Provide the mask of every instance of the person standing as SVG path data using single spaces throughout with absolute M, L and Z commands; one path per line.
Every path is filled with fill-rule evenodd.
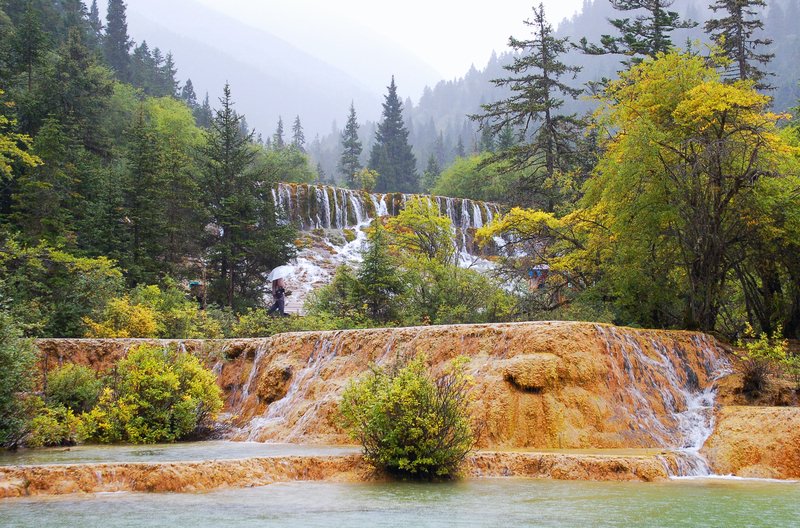
M 281 316 L 289 316 L 284 310 L 285 306 L 285 296 L 286 294 L 284 278 L 279 278 L 272 281 L 272 295 L 274 301 L 268 311 L 268 315 L 272 315 L 277 310 Z

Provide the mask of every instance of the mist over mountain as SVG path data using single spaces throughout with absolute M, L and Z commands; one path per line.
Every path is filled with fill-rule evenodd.
M 330 131 L 334 119 L 343 120 L 351 100 L 369 116 L 378 117 L 380 110 L 380 92 L 372 90 L 358 79 L 267 32 L 246 25 L 192 0 L 128 0 L 128 23 L 131 36 L 136 42 L 147 41 L 150 46 L 172 51 L 178 67 L 178 78 L 184 81 L 190 77 L 200 99 L 207 90 L 214 106 L 226 81 L 230 82 L 238 111 L 245 114 L 249 123 L 266 137 L 272 134 L 280 115 L 286 124 L 299 115 L 307 135 Z
M 490 80 L 508 75 L 503 65 L 511 63 L 514 55 L 507 50 L 493 55 L 483 69 L 472 68 L 461 78 L 439 82 L 432 87 L 426 87 L 418 101 L 406 100 L 404 109 L 409 138 L 417 158 L 419 170 L 423 169 L 429 156 L 433 153 L 441 166 L 447 166 L 456 156 L 459 143 L 467 154 L 478 150 L 480 137 L 477 123 L 469 119 L 468 115 L 480 113 L 482 104 L 506 98 L 509 94 L 507 89 L 495 87 Z M 774 98 L 774 109 L 784 112 L 797 105 L 800 93 L 796 79 L 800 76 L 800 64 L 796 59 L 800 51 L 800 36 L 796 25 L 792 22 L 800 17 L 800 0 L 773 0 L 761 15 L 765 28 L 762 36 L 774 40 L 768 50 L 776 55 L 766 68 L 773 74 L 766 80 L 775 88 L 768 93 Z M 603 34 L 616 34 L 608 19 L 632 16 L 614 9 L 607 0 L 585 0 L 581 11 L 571 18 L 563 21 L 550 20 L 560 38 L 567 37 L 576 44 L 584 35 L 589 42 L 598 42 Z M 708 53 L 709 37 L 703 30 L 703 23 L 714 15 L 705 0 L 676 0 L 671 9 L 680 13 L 682 19 L 698 21 L 696 28 L 677 30 L 672 35 L 673 44 L 684 49 L 690 48 L 702 54 Z M 622 68 L 620 55 L 590 56 L 575 49 L 562 57 L 564 64 L 580 66 L 582 70 L 575 79 L 566 82 L 575 88 L 585 86 L 587 82 L 616 77 L 616 72 Z M 338 136 L 323 137 L 310 151 L 326 172 L 334 171 L 338 148 Z M 564 113 L 585 113 L 595 106 L 587 96 L 577 101 L 565 101 Z M 367 122 L 362 128 L 362 140 L 366 146 L 372 141 L 374 124 Z M 529 38 L 531 34 L 519 34 L 516 38 Z

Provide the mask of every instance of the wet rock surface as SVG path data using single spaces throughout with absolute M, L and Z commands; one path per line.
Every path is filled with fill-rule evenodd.
M 703 452 L 714 472 L 725 475 L 729 474 L 744 477 L 788 479 L 800 479 L 800 407 L 754 407 L 730 406 L 722 408 L 718 414 L 715 430 L 704 446 Z

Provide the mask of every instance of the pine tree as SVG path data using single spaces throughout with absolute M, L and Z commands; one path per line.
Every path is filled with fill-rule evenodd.
M 412 193 L 418 191 L 419 185 L 419 180 L 416 168 L 416 159 L 408 142 L 409 131 L 405 128 L 402 114 L 403 110 L 402 105 L 398 97 L 393 75 L 383 106 L 383 120 L 379 123 L 370 156 L 369 168 L 376 171 L 380 174 L 375 191 L 380 192 L 397 192 Z
M 126 156 L 126 170 L 123 182 L 123 222 L 128 232 L 127 238 L 129 245 L 120 264 L 127 270 L 129 284 L 156 283 L 165 269 L 160 257 L 164 245 L 163 233 L 166 226 L 166 212 L 163 204 L 165 192 L 161 170 L 161 147 L 152 126 L 147 122 L 144 108 L 140 107 L 137 111 L 134 123 L 129 134 L 129 141 Z
M 581 39 L 579 48 L 586 53 L 594 55 L 611 54 L 620 54 L 633 58 L 622 62 L 626 64 L 640 62 L 642 57 L 654 57 L 660 53 L 665 53 L 673 47 L 670 35 L 674 30 L 695 27 L 697 23 L 690 20 L 682 21 L 678 12 L 668 10 L 675 0 L 610 0 L 614 9 L 625 12 L 643 10 L 647 14 L 639 14 L 632 18 L 609 19 L 610 23 L 619 31 L 620 36 L 602 35 L 600 45 L 589 44 L 585 37 Z
M 367 250 L 363 255 L 363 261 L 357 274 L 358 282 L 358 294 L 359 300 L 367 309 L 367 315 L 374 320 L 381 322 L 387 322 L 393 320 L 396 316 L 394 298 L 403 292 L 403 285 L 397 274 L 397 266 L 389 252 L 389 242 L 387 234 L 380 221 L 375 221 L 374 229 L 370 237 L 370 243 Z
M 437 182 L 441 173 L 441 168 L 437 161 L 436 157 L 433 153 L 428 157 L 427 165 L 422 178 L 422 191 L 425 193 L 431 193 Z
M 177 97 L 179 90 L 179 84 L 176 78 L 177 71 L 171 51 L 165 57 L 163 65 L 160 69 L 162 84 L 162 95 L 173 97 Z
M 99 9 L 97 4 L 97 0 L 92 0 L 91 6 L 89 12 L 89 18 L 88 18 L 90 26 L 94 34 L 97 43 L 99 43 L 101 39 L 103 27 L 99 14 Z
M 279 118 L 276 129 L 275 133 L 273 135 L 272 145 L 275 150 L 281 150 L 285 147 L 284 136 L 284 128 L 282 118 L 280 115 Z
M 226 306 L 238 309 L 263 303 L 267 274 L 275 266 L 286 263 L 294 254 L 294 231 L 288 223 L 279 221 L 271 195 L 272 183 L 268 174 L 254 163 L 259 151 L 251 147 L 253 132 L 242 134 L 241 123 L 243 117 L 234 112 L 230 88 L 226 84 L 220 107 L 205 135 L 205 144 L 201 149 L 204 199 L 208 213 L 209 235 L 206 247 L 211 277 L 210 300 Z
M 766 7 L 766 2 L 762 0 L 718 0 L 709 7 L 715 13 L 722 10 L 728 14 L 724 17 L 708 20 L 705 25 L 705 30 L 721 48 L 726 56 L 732 61 L 727 76 L 737 80 L 755 80 L 757 89 L 768 89 L 769 85 L 763 82 L 768 73 L 757 65 L 767 65 L 774 56 L 774 54 L 756 52 L 756 48 L 773 44 L 771 39 L 754 38 L 754 33 L 763 30 L 764 26 L 756 9 Z
M 24 70 L 27 75 L 27 85 L 29 92 L 33 87 L 33 68 L 41 62 L 47 50 L 47 36 L 43 30 L 38 11 L 33 5 L 32 0 L 28 0 L 21 23 L 14 34 L 12 46 L 15 58 L 20 70 Z
M 463 158 L 467 155 L 466 154 L 465 148 L 461 137 L 459 134 L 456 146 L 454 150 L 454 155 L 459 158 Z
M 512 147 L 517 144 L 517 138 L 513 128 L 511 125 L 505 125 L 500 131 L 498 135 L 497 146 L 496 144 L 497 149 L 501 151 L 510 149 Z
M 196 108 L 194 114 L 197 125 L 203 128 L 209 128 L 213 119 L 213 111 L 210 104 L 208 91 L 206 93 L 202 105 Z
M 130 78 L 129 69 L 130 61 L 129 52 L 133 44 L 128 35 L 127 29 L 126 10 L 126 6 L 123 0 L 109 0 L 108 5 L 106 32 L 103 42 L 106 60 L 116 74 L 119 79 L 127 82 Z
M 145 94 L 154 95 L 156 80 L 154 77 L 155 69 L 155 63 L 146 40 L 135 47 L 129 63 L 129 80 L 134 86 L 143 90 Z
M 292 146 L 301 152 L 305 152 L 305 139 L 302 126 L 298 115 L 295 119 L 293 124 L 292 133 L 293 131 L 292 140 Z
M 190 109 L 195 110 L 198 108 L 198 104 L 196 94 L 194 90 L 192 80 L 188 78 L 182 89 L 181 88 L 180 99 L 185 102 Z
M 362 168 L 360 157 L 362 153 L 362 144 L 359 139 L 358 134 L 359 125 L 353 103 L 351 102 L 350 110 L 345 128 L 341 135 L 342 152 L 340 158 L 338 166 L 338 171 L 343 177 L 344 181 L 349 188 L 356 188 L 355 174 Z
M 575 143 L 582 125 L 574 114 L 566 115 L 558 113 L 565 102 L 561 97 L 577 98 L 583 91 L 572 87 L 560 80 L 565 76 L 575 76 L 580 68 L 563 64 L 558 58 L 568 51 L 568 38 L 556 39 L 551 25 L 547 22 L 542 4 L 534 8 L 533 20 L 526 20 L 525 24 L 533 29 L 533 39 L 521 41 L 511 36 L 510 45 L 517 52 L 512 63 L 504 67 L 512 75 L 492 81 L 496 86 L 509 89 L 512 95 L 506 99 L 482 106 L 485 113 L 472 117 L 481 121 L 482 128 L 487 128 L 495 135 L 499 135 L 506 127 L 515 126 L 520 128 L 525 136 L 532 135 L 533 139 L 530 143 L 516 145 L 498 152 L 489 158 L 490 162 L 504 162 L 507 168 L 526 171 L 530 174 L 524 183 L 532 195 L 530 201 L 551 211 L 555 205 L 552 184 L 557 173 L 568 171 L 574 161 Z

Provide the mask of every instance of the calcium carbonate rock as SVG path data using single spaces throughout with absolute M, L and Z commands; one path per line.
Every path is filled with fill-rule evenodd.
M 534 392 L 539 392 L 554 387 L 558 381 L 558 356 L 548 353 L 528 354 L 520 356 L 506 362 L 504 370 L 504 378 L 519 389 Z

